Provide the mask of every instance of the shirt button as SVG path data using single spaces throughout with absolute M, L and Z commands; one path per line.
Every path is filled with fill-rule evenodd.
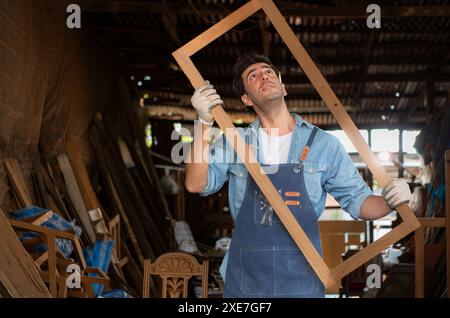
M 309 172 L 312 172 L 312 169 L 310 167 Z
M 239 176 L 242 177 L 243 175 L 243 173 L 240 173 Z

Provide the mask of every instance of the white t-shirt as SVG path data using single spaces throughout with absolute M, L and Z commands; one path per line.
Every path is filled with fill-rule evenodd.
M 278 136 L 272 135 L 268 135 L 265 130 L 261 128 L 259 131 L 259 144 L 261 148 L 263 157 L 262 160 L 265 164 L 284 164 L 288 162 L 289 151 L 293 132 L 284 135 Z

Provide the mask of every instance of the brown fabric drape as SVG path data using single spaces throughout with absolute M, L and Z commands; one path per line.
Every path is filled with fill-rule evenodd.
M 114 72 L 114 67 L 103 48 L 98 45 L 94 35 L 83 28 L 79 29 L 67 29 L 66 24 L 66 6 L 70 1 L 34 0 L 1 0 L 0 5 L 0 158 L 15 157 L 19 162 L 26 180 L 30 181 L 30 174 L 33 164 L 38 158 L 38 144 L 40 143 L 51 156 L 64 152 L 66 138 L 71 135 L 80 141 L 83 158 L 88 162 L 92 157 L 89 144 L 88 129 L 95 111 L 104 111 L 111 103 L 111 93 L 117 76 Z M 0 206 L 9 211 L 15 206 L 9 194 L 7 177 L 2 163 L 0 167 Z

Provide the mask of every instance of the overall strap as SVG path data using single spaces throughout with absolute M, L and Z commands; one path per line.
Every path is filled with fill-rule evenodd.
M 317 127 L 314 127 L 310 135 L 305 147 L 303 149 L 301 156 L 301 161 L 305 161 L 310 150 L 310 148 L 317 133 L 318 129 Z

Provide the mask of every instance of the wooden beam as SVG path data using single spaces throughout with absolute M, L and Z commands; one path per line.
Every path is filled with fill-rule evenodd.
M 368 72 L 370 58 L 373 52 L 373 45 L 375 40 L 376 34 L 374 30 L 372 30 L 363 51 L 363 60 L 364 60 L 362 69 L 363 75 L 359 84 L 358 83 L 357 91 L 354 97 L 354 101 L 352 104 L 360 111 L 362 111 L 361 96 L 363 93 L 366 82 L 367 70 Z M 354 120 L 358 121 L 358 114 L 355 114 Z
M 449 62 L 450 58 L 450 50 L 446 49 L 447 50 L 442 50 L 447 53 L 441 58 L 437 65 L 437 69 L 438 71 L 440 70 Z
M 75 207 L 77 213 L 82 223 L 83 228 L 86 232 L 89 239 L 90 243 L 96 243 L 96 235 L 93 227 L 89 218 L 88 211 L 86 207 L 84 202 L 73 171 L 67 155 L 65 154 L 60 154 L 57 159 L 60 169 L 63 175 L 65 184 L 71 201 Z
M 362 59 L 359 54 L 342 56 L 336 55 L 332 58 L 324 55 L 320 56 L 316 54 L 314 61 L 321 66 L 360 66 L 361 72 L 366 69 L 371 65 L 388 65 L 403 66 L 428 64 L 433 67 L 433 61 L 424 61 L 423 58 L 397 57 L 386 56 L 384 57 L 379 57 L 371 59 L 362 57 Z M 147 68 L 156 67 L 152 57 L 148 57 L 148 61 L 153 61 L 149 63 L 130 63 L 122 62 L 126 67 Z M 217 65 L 217 60 L 209 56 L 195 57 L 203 62 L 202 67 Z M 295 61 L 274 57 L 271 60 L 275 66 L 292 65 L 296 62 Z M 235 57 L 230 57 L 228 58 L 221 58 L 220 63 L 226 68 L 232 70 L 236 59 Z
M 445 228 L 446 226 L 446 218 L 437 218 L 433 217 L 433 218 L 428 217 L 424 217 L 422 218 L 418 218 L 418 219 L 421 223 L 423 227 L 440 228 Z
M 364 42 L 360 42 L 338 41 L 340 42 L 305 43 L 305 47 L 311 52 L 320 51 L 327 51 L 331 49 L 350 49 L 353 51 L 363 51 L 365 46 Z M 159 55 L 164 55 L 169 54 L 174 50 L 170 47 L 153 47 L 110 45 L 110 49 L 115 51 L 134 54 Z M 390 51 L 388 57 L 392 57 L 391 52 L 397 50 L 431 49 L 430 42 L 405 42 L 377 43 L 373 48 L 373 50 L 385 50 Z M 210 52 L 212 53 L 218 50 L 226 50 L 237 47 L 235 43 L 230 43 L 223 42 L 219 43 L 215 43 L 213 46 L 204 48 L 205 53 Z M 251 50 L 261 45 L 259 42 L 251 43 L 247 42 L 239 44 L 239 49 L 243 51 Z M 447 42 L 436 42 L 431 44 L 434 47 L 438 47 L 444 52 L 450 51 L 450 44 Z M 280 55 L 286 48 L 282 46 L 274 46 L 270 49 L 276 55 Z M 439 64 L 443 65 L 447 64 L 450 57 L 450 52 L 447 57 L 442 57 Z M 157 35 L 166 36 L 165 32 L 159 31 L 153 31 L 159 33 Z M 131 28 L 130 33 L 138 33 L 141 31 L 135 31 Z M 110 32 L 108 28 L 98 28 L 101 29 L 105 29 L 105 32 Z M 149 30 L 141 30 L 144 32 Z M 120 30 L 122 28 L 116 28 Z
M 415 298 L 424 298 L 424 227 L 422 226 L 415 231 Z
M 450 150 L 446 150 L 445 155 L 445 178 L 446 200 L 446 238 L 447 258 L 446 262 L 447 270 L 447 298 L 450 298 Z
M 81 0 L 78 2 L 81 7 L 82 11 L 91 12 L 112 12 L 135 13 L 142 13 L 155 14 L 168 13 L 204 15 L 211 14 L 223 14 L 228 10 L 231 12 L 239 8 L 239 5 L 218 5 L 214 3 L 204 4 L 206 3 L 190 5 L 183 1 L 166 3 L 162 6 L 160 2 L 138 1 L 125 1 L 121 0 L 109 1 L 91 1 Z M 342 19 L 366 19 L 368 15 L 366 11 L 366 5 L 353 5 L 327 6 L 308 6 L 302 3 L 298 3 L 285 1 L 277 1 L 277 5 L 281 8 L 281 12 L 286 16 L 317 17 L 324 17 Z M 437 6 L 383 6 L 382 9 L 383 18 L 398 17 L 427 17 L 450 16 L 450 7 L 443 5 Z
M 415 232 L 415 298 L 424 298 L 425 295 L 424 290 L 425 283 L 424 282 L 425 277 L 424 264 L 424 248 L 425 244 L 424 237 L 425 232 L 424 231 L 426 227 L 437 228 L 448 228 L 448 217 L 445 218 L 423 217 L 418 219 L 421 225 Z M 446 187 L 447 191 L 448 189 L 447 185 Z M 447 167 L 446 172 L 447 174 Z M 449 257 L 446 258 L 449 259 Z
M 443 82 L 450 82 L 450 73 L 441 73 L 426 71 L 420 71 L 422 72 L 408 73 L 391 73 L 367 74 L 366 77 L 367 82 L 424 82 L 428 81 Z M 156 74 L 156 75 L 152 77 L 152 82 L 157 82 L 161 81 L 167 84 L 167 82 L 174 83 L 184 83 L 187 81 L 181 77 L 181 72 L 168 69 L 159 68 L 155 65 L 151 64 L 135 64 L 131 65 L 122 65 L 126 73 L 131 75 L 151 73 L 149 75 Z M 326 76 L 329 83 L 343 83 L 358 82 L 362 74 L 361 70 L 356 69 L 351 71 L 342 72 Z M 286 84 L 305 84 L 310 82 L 304 74 L 292 74 L 290 75 L 283 75 L 283 82 Z M 231 81 L 231 75 L 227 78 L 223 76 L 211 75 L 207 77 L 215 86 L 220 85 L 229 85 Z
M 69 136 L 66 143 L 67 155 L 79 188 L 86 209 L 93 228 L 96 234 L 100 236 L 105 235 L 109 235 L 101 205 L 98 200 L 88 175 L 85 165 L 81 156 L 81 150 L 77 141 L 74 136 Z
M 426 82 L 426 93 L 425 98 L 426 96 L 425 102 L 426 100 L 426 106 L 428 110 L 429 116 L 433 116 L 435 113 L 435 82 L 430 80 Z
M 67 155 L 69 160 L 82 196 L 84 202 L 88 211 L 94 209 L 101 207 L 98 201 L 92 185 L 89 179 L 87 171 L 81 156 L 81 150 L 78 143 L 75 138 L 76 137 L 68 136 L 66 145 Z
M 320 221 L 318 222 L 321 235 L 325 235 L 329 233 L 335 234 L 356 233 L 365 233 L 366 229 L 366 221 L 360 220 L 353 221 Z
M 271 50 L 270 43 L 270 34 L 268 30 L 268 24 L 267 17 L 263 16 L 260 16 L 259 21 L 259 25 L 261 36 L 262 49 L 265 56 L 270 57 L 270 48 Z
M 166 32 L 173 43 L 178 46 L 181 45 L 181 42 L 177 32 L 177 22 L 176 15 L 172 14 L 161 14 L 161 18 L 162 24 Z
M 19 207 L 22 208 L 27 207 L 33 205 L 32 199 L 27 187 L 26 183 L 21 171 L 20 166 L 17 160 L 9 158 L 4 159 L 5 168 L 12 185 L 16 198 L 17 198 Z
M 156 104 L 147 108 L 146 115 L 150 118 L 164 119 L 183 122 L 184 121 L 192 123 L 197 117 L 195 110 L 188 106 L 175 106 Z M 401 123 L 396 122 L 392 123 L 382 123 L 379 120 L 373 124 L 370 115 L 383 114 L 376 111 L 366 111 L 364 117 L 361 117 L 358 128 L 365 129 L 369 127 L 374 128 L 391 128 L 418 129 L 425 123 L 426 113 L 422 112 L 418 113 L 418 117 L 424 118 L 422 121 Z M 322 127 L 320 128 L 341 129 L 334 119 L 331 124 L 324 124 L 323 116 L 332 117 L 328 110 L 319 109 L 315 111 L 311 109 L 294 109 L 288 106 L 290 111 L 294 111 L 313 124 Z M 255 120 L 255 117 L 253 113 L 240 109 L 226 109 L 233 122 L 238 119 L 242 119 L 244 123 L 249 124 Z M 396 115 L 401 118 L 408 112 L 404 111 Z
M 188 87 L 176 87 L 170 88 L 166 85 L 151 85 L 150 88 L 143 87 L 137 88 L 144 93 L 148 92 L 151 97 L 159 97 L 170 96 L 170 98 L 178 98 L 190 100 L 194 90 Z M 406 99 L 406 100 L 422 98 L 422 92 L 417 93 L 407 93 L 403 94 L 399 97 L 395 97 L 395 95 L 391 93 L 378 93 L 364 94 L 359 97 L 362 99 L 390 99 L 395 100 Z M 294 100 L 305 100 L 309 101 L 314 100 L 320 100 L 319 94 L 311 93 L 295 93 L 296 89 L 293 82 L 289 84 L 286 84 L 288 95 L 286 99 L 287 102 Z M 448 93 L 445 91 L 435 91 L 435 97 L 447 97 Z M 339 94 L 339 98 L 346 99 L 354 98 L 354 95 L 346 92 L 346 94 Z M 234 95 L 225 94 L 219 91 L 222 98 L 230 98 L 238 100 Z M 215 85 L 215 87 L 219 87 L 221 85 Z M 388 111 L 387 107 L 385 111 Z M 229 85 L 231 85 L 230 81 Z

